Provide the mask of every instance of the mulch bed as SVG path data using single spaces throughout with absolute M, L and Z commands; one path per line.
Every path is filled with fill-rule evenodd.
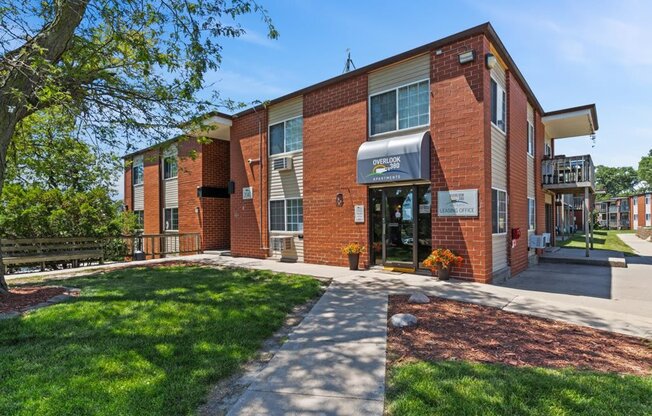
M 56 286 L 31 286 L 33 287 L 24 286 L 19 288 L 10 288 L 9 294 L 0 294 L 0 313 L 21 312 L 39 304 L 45 302 L 54 297 L 68 292 L 67 288 Z M 71 295 L 76 294 L 72 291 Z
M 586 327 L 504 311 L 496 308 L 431 297 L 430 304 L 409 304 L 407 296 L 390 296 L 388 316 L 398 313 L 409 313 L 415 315 L 419 321 L 415 327 L 395 328 L 388 326 L 388 359 L 395 362 L 415 359 L 432 361 L 449 360 L 463 360 L 486 363 L 499 363 L 514 366 L 552 367 L 557 368 L 570 367 L 597 371 L 647 375 L 652 374 L 652 345 L 649 340 L 602 331 Z

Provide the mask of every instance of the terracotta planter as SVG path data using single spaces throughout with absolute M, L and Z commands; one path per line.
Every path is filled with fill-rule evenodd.
M 447 268 L 442 267 L 440 263 L 437 267 L 437 274 L 438 280 L 446 281 L 449 280 L 450 276 L 450 272 L 452 267 L 452 265 Z
M 360 255 L 361 254 L 357 253 L 355 254 L 348 254 L 348 256 L 349 266 L 350 270 L 358 270 L 359 259 Z

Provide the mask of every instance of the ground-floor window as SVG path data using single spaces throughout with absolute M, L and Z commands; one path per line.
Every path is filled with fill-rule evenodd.
M 142 210 L 134 210 L 134 212 L 136 219 L 135 229 L 140 230 L 144 229 L 144 211 Z
M 534 216 L 536 215 L 535 200 L 534 198 L 528 198 L 528 230 L 534 230 L 535 228 L 536 217 Z
M 492 189 L 492 234 L 503 234 L 507 232 L 507 194 L 505 191 L 497 189 Z
M 270 212 L 270 231 L 303 231 L 303 203 L 302 199 L 285 199 L 283 200 L 274 200 L 269 202 Z
M 164 211 L 164 227 L 165 231 L 178 231 L 178 208 L 165 208 Z

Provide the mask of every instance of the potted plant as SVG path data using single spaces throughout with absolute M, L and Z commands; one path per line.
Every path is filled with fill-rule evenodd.
M 424 266 L 429 267 L 434 277 L 436 271 L 438 280 L 449 280 L 450 276 L 450 272 L 453 266 L 461 264 L 463 260 L 461 256 L 457 256 L 449 249 L 444 249 L 438 248 L 431 253 L 423 262 Z
M 350 270 L 358 270 L 358 266 L 360 254 L 365 251 L 365 247 L 358 243 L 350 243 L 341 248 L 342 253 L 348 255 L 349 265 Z

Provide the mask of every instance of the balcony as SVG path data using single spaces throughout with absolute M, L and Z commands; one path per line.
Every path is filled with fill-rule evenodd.
M 590 155 L 584 155 L 582 156 L 570 156 L 572 157 L 559 156 L 546 160 L 542 160 L 542 184 L 545 189 L 556 191 L 560 191 L 566 194 L 581 194 L 587 187 L 591 191 L 595 191 L 595 169 Z

